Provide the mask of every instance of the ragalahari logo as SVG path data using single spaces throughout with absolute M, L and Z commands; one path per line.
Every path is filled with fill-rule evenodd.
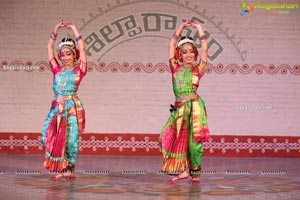
M 248 5 L 244 2 L 242 2 L 241 11 L 240 13 L 241 15 L 242 16 L 246 14 L 254 11 L 254 9 L 250 6 Z

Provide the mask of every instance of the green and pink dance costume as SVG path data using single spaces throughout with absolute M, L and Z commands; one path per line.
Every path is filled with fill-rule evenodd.
M 179 65 L 176 59 L 174 58 L 170 60 L 170 66 L 172 74 L 173 89 L 176 101 L 174 106 L 172 106 L 171 115 L 163 128 L 159 137 L 159 144 L 164 158 L 164 162 L 162 168 L 162 172 L 172 175 L 176 175 L 180 174 L 188 169 L 191 176 L 196 177 L 200 175 L 201 165 L 203 150 L 203 142 L 209 139 L 210 135 L 207 123 L 207 117 L 205 104 L 201 97 L 197 94 L 197 90 L 199 83 L 199 81 L 203 75 L 206 67 L 206 62 L 200 60 L 200 62 L 194 66 L 185 68 L 183 65 Z

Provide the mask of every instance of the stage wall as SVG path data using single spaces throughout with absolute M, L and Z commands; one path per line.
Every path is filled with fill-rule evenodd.
M 40 132 L 45 118 L 48 113 L 53 95 L 52 88 L 52 78 L 47 59 L 47 42 L 55 24 L 62 19 L 76 24 L 85 42 L 88 55 L 88 74 L 80 85 L 79 96 L 86 110 L 86 136 L 82 136 L 82 149 L 89 143 L 92 153 L 122 155 L 122 141 L 129 141 L 129 154 L 135 154 L 134 145 L 139 145 L 138 141 L 147 144 L 139 146 L 144 155 L 158 155 L 157 137 L 169 115 L 169 104 L 174 102 L 170 71 L 168 67 L 168 43 L 174 32 L 183 19 L 187 18 L 201 22 L 208 38 L 209 46 L 209 61 L 205 76 L 201 79 L 198 92 L 205 101 L 212 138 L 206 145 L 207 155 L 224 155 L 239 156 L 275 156 L 300 157 L 299 119 L 300 107 L 300 92 L 299 88 L 300 78 L 300 5 L 299 1 L 237 1 L 163 0 L 128 0 L 52 1 L 30 0 L 26 1 L 2 0 L 0 11 L 0 60 L 1 64 L 0 73 L 0 153 L 33 153 L 42 152 L 39 142 Z M 197 39 L 197 34 L 194 29 L 186 29 L 183 34 L 189 34 Z M 68 30 L 60 30 L 58 40 L 72 33 Z M 106 150 L 110 145 L 115 145 L 116 152 Z M 154 153 L 147 151 L 150 140 Z M 28 138 L 33 139 L 28 146 Z M 97 151 L 98 147 L 104 151 Z

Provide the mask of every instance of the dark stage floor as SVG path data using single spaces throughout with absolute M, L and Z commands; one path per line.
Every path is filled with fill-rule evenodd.
M 39 199 L 56 200 L 72 200 L 83 199 L 88 200 L 115 199 L 120 200 L 124 199 L 145 200 L 155 199 L 162 200 L 189 199 L 193 200 L 200 199 L 206 200 L 217 199 L 228 200 L 237 199 L 241 200 L 248 199 L 254 200 L 263 199 L 288 199 L 295 200 L 300 198 L 300 158 L 225 158 L 205 157 L 203 160 L 203 168 L 201 178 L 201 183 L 197 185 L 190 185 L 188 178 L 172 185 L 167 184 L 166 181 L 172 177 L 159 173 L 162 161 L 162 157 L 135 157 L 79 156 L 77 162 L 75 175 L 76 179 L 70 181 L 64 180 L 53 181 L 49 178 L 54 175 L 48 173 L 42 166 L 43 159 L 43 155 L 0 155 L 0 199 L 29 200 Z

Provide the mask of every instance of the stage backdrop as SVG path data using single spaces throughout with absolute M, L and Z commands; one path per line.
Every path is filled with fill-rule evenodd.
M 251 1 L 243 2 L 239 0 L 223 1 L 179 0 L 98 0 L 83 1 L 77 0 L 50 1 L 32 0 L 26 1 L 2 0 L 0 11 L 0 63 L 0 105 L 1 109 L 0 122 L 0 153 L 39 153 L 43 152 L 39 142 L 39 136 L 53 96 L 52 87 L 52 74 L 49 69 L 46 46 L 53 27 L 62 19 L 76 24 L 84 40 L 88 56 L 88 73 L 81 85 L 79 95 L 86 110 L 86 134 L 81 135 L 80 152 L 94 154 L 159 155 L 157 137 L 169 116 L 169 105 L 174 102 L 170 71 L 168 65 L 168 44 L 172 35 L 184 18 L 198 21 L 203 25 L 209 44 L 209 60 L 205 76 L 201 79 L 198 92 L 206 103 L 212 139 L 205 145 L 206 155 L 229 156 L 279 156 L 296 157 L 300 155 L 299 121 L 300 105 L 300 57 L 300 5 L 299 1 Z M 195 38 L 200 48 L 200 43 L 195 29 L 186 29 L 183 34 L 187 34 Z M 59 30 L 58 40 L 72 33 L 68 30 Z

